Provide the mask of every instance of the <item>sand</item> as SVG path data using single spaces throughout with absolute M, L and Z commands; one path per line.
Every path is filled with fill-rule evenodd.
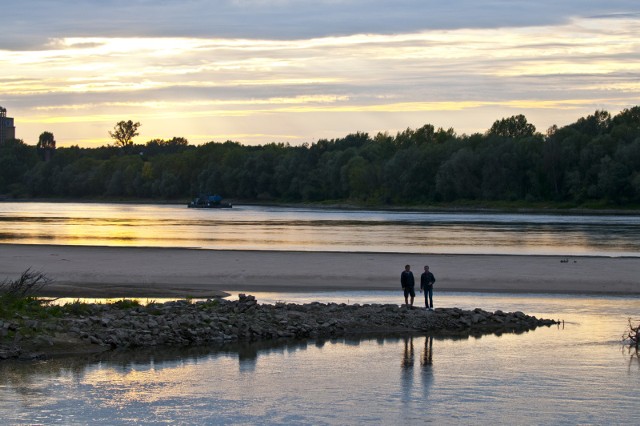
M 250 251 L 221 251 L 182 249 L 0 244 L 0 280 L 15 279 L 27 268 L 45 273 L 54 281 L 43 290 L 42 296 L 85 298 L 149 297 L 154 298 L 210 297 L 223 295 L 227 292 L 311 292 L 341 290 L 400 290 L 399 278 L 405 264 L 410 264 L 418 281 L 424 264 L 429 265 L 437 280 L 434 291 L 457 291 L 633 295 L 640 295 L 640 258 L 479 255 L 438 255 L 379 253 Z

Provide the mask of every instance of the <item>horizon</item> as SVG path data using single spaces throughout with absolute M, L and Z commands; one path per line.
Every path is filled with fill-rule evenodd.
M 273 141 L 267 142 L 245 143 L 240 140 L 234 140 L 230 139 L 222 140 L 205 140 L 195 143 L 179 135 L 174 135 L 170 137 L 158 137 L 142 141 L 136 136 L 131 144 L 134 146 L 144 146 L 151 142 L 160 141 L 168 142 L 174 139 L 185 139 L 190 146 L 198 146 L 212 143 L 221 144 L 230 142 L 237 143 L 242 146 L 265 146 L 273 144 L 281 144 L 287 146 L 308 146 L 313 145 L 321 141 L 331 141 L 345 138 L 350 135 L 361 134 L 366 134 L 369 139 L 374 140 L 378 134 L 384 134 L 394 138 L 406 131 L 415 131 L 427 125 L 433 125 L 436 131 L 442 130 L 444 131 L 453 130 L 453 134 L 457 137 L 461 138 L 470 137 L 476 134 L 486 135 L 491 126 L 484 130 L 479 130 L 472 133 L 459 133 L 453 128 L 446 129 L 428 122 L 421 126 L 413 128 L 409 127 L 392 131 L 379 131 L 373 134 L 365 131 L 355 131 L 341 135 L 337 135 L 329 138 L 322 138 L 310 141 L 306 141 L 296 144 L 292 144 L 288 141 Z M 103 148 L 122 148 L 109 136 L 102 145 L 82 146 L 75 144 L 61 144 L 56 141 L 56 148 L 67 148 L 76 147 L 92 149 Z M 26 141 L 16 135 L 15 139 L 20 140 L 27 145 L 36 146 L 38 141 Z M 575 123 L 582 118 L 587 118 L 586 114 L 584 117 L 578 117 L 571 122 L 557 127 L 560 129 L 565 126 L 569 126 Z M 546 132 L 536 127 L 536 133 L 544 135 Z M 618 115 L 608 111 L 612 118 Z M 496 118 L 492 124 L 500 119 L 509 117 Z M 638 105 L 629 107 L 630 110 Z M 15 116 L 10 118 L 15 120 Z M 527 120 L 528 124 L 533 124 Z M 594 114 L 587 114 L 590 116 Z
M 75 145 L 92 148 L 110 144 L 109 132 L 118 121 L 131 120 L 142 123 L 136 145 L 155 139 L 186 138 L 191 145 L 230 140 L 246 145 L 288 143 L 295 146 L 357 133 L 395 133 L 429 124 L 463 134 L 484 133 L 496 120 L 521 114 L 542 134 L 553 125 L 562 127 L 602 109 L 614 115 L 637 104 L 640 94 L 640 8 L 635 2 L 614 0 L 605 4 L 572 1 L 557 4 L 548 0 L 535 4 L 515 0 L 506 9 L 501 3 L 459 1 L 452 4 L 407 0 L 397 4 L 359 0 L 301 2 L 294 0 L 229 0 L 210 5 L 205 0 L 167 1 L 157 5 L 146 2 L 113 0 L 82 6 L 67 0 L 49 4 L 41 0 L 29 0 L 4 7 L 6 37 L 0 40 L 0 65 L 5 72 L 0 78 L 0 103 L 15 120 L 16 137 L 33 146 L 43 131 L 53 132 L 59 147 Z

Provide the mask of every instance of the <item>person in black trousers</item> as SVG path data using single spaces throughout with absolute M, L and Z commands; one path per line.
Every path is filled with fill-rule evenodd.
M 434 276 L 429 270 L 429 266 L 424 266 L 424 271 L 421 275 L 420 293 L 424 290 L 425 294 L 425 305 L 428 310 L 433 310 L 433 302 L 432 298 L 433 292 L 433 285 L 436 281 Z
M 410 270 L 410 265 L 406 265 L 404 270 L 401 274 L 401 286 L 404 291 L 405 305 L 410 306 L 408 307 L 413 307 L 414 300 L 415 296 L 415 292 L 414 288 L 415 286 L 415 282 L 413 274 Z M 410 304 L 408 298 L 411 295 Z

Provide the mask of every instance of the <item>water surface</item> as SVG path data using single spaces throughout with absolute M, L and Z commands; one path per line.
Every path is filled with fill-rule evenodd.
M 526 312 L 540 317 L 564 320 L 564 324 L 520 334 L 491 335 L 465 339 L 388 336 L 375 338 L 237 345 L 174 350 L 157 349 L 50 360 L 36 363 L 0 362 L 0 415 L 7 424 L 268 424 L 540 424 L 637 424 L 640 360 L 620 343 L 629 317 L 640 320 L 640 297 L 626 297 L 436 293 L 434 303 L 438 306 Z M 605 216 L 354 211 L 237 206 L 229 210 L 192 210 L 184 206 L 83 203 L 0 203 L 0 243 L 278 250 L 496 254 L 533 254 L 638 256 L 640 252 L 640 216 Z M 254 293 L 260 302 L 402 303 L 399 292 L 329 292 L 325 293 Z
M 541 317 L 565 319 L 564 326 L 543 327 L 526 333 L 495 335 L 454 340 L 426 336 L 365 338 L 185 349 L 180 351 L 162 350 L 114 353 L 99 357 L 61 359 L 36 363 L 0 363 L 0 413 L 8 423 L 81 424 L 330 424 L 522 424 L 636 424 L 640 370 L 639 358 L 620 343 L 628 317 L 640 317 L 640 298 L 521 295 L 448 294 L 436 295 L 436 305 L 486 309 L 521 310 Z M 297 302 L 335 298 L 339 301 L 397 303 L 397 292 L 344 292 L 329 294 L 260 294 L 258 300 Z
M 229 209 L 189 209 L 181 205 L 155 205 L 88 203 L 5 203 L 0 203 L 0 242 L 27 244 L 89 245 L 156 247 L 186 247 L 206 249 L 378 252 L 451 253 L 478 254 L 527 254 L 640 256 L 640 216 L 464 213 L 403 212 L 239 206 Z

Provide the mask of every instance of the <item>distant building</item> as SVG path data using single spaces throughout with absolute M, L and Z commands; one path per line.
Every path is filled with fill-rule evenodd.
M 15 132 L 14 119 L 6 116 L 7 110 L 0 106 L 0 144 L 2 144 L 8 140 L 15 139 Z

